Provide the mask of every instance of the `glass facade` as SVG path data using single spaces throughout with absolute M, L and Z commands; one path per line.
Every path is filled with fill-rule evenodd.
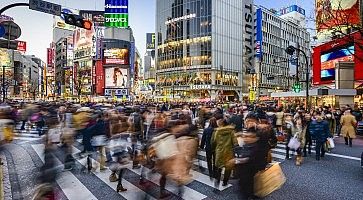
M 227 12 L 221 13 L 217 17 L 212 8 L 212 4 L 216 4 L 215 0 L 157 0 L 156 11 L 156 39 L 157 43 L 156 48 L 156 62 L 157 72 L 156 87 L 161 90 L 160 94 L 165 96 L 173 94 L 193 98 L 210 98 L 211 90 L 215 88 L 214 86 L 232 86 L 237 87 L 239 85 L 239 73 L 242 69 L 236 69 L 232 70 L 232 66 L 219 61 L 220 54 L 229 54 L 223 59 L 234 60 L 231 56 L 235 53 L 231 48 L 228 49 L 220 47 L 223 41 L 221 41 L 213 47 L 214 40 L 223 36 L 218 34 L 213 28 L 212 25 L 218 28 L 224 21 L 228 26 L 227 31 L 233 30 L 232 26 L 224 16 L 229 14 Z M 192 87 L 192 85 L 196 86 L 205 85 L 209 87 Z M 221 23 L 213 24 L 212 19 L 217 21 Z M 242 46 L 242 43 L 234 45 Z M 238 59 L 242 60 L 240 54 Z M 227 40 L 228 45 L 230 40 Z M 214 49 L 219 47 L 219 50 Z M 221 70 L 220 66 L 223 66 Z

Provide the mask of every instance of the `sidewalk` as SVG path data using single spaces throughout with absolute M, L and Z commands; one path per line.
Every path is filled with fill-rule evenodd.
M 3 164 L 1 165 L 0 166 L 0 200 L 9 200 L 13 199 L 12 197 L 12 193 L 11 186 L 9 178 L 9 174 L 6 157 L 2 154 L 0 154 L 0 157 Z

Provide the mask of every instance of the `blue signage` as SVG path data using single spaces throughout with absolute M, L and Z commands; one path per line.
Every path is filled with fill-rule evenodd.
M 277 12 L 278 17 L 279 16 L 289 13 L 293 12 L 297 12 L 305 16 L 305 10 L 302 8 L 296 5 L 292 5 L 290 6 L 285 8 L 279 9 L 281 10 Z
M 5 34 L 5 30 L 4 26 L 0 25 L 0 38 L 4 36 Z
M 263 54 L 263 48 L 262 50 L 263 44 L 263 40 L 262 23 L 262 9 L 260 8 L 259 7 L 256 11 L 256 49 L 255 47 L 256 52 L 255 56 L 261 60 L 262 60 Z
M 105 13 L 108 14 L 113 14 L 117 13 L 120 14 L 124 14 L 128 13 L 128 0 L 105 0 Z

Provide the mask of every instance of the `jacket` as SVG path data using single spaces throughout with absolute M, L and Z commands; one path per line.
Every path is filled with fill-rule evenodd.
M 234 154 L 233 149 L 234 146 L 238 145 L 237 139 L 234 134 L 234 127 L 232 126 L 223 126 L 225 127 L 221 127 L 217 128 L 213 135 L 211 143 L 212 151 L 215 152 L 215 165 L 217 168 L 221 168 L 225 167 L 228 161 L 234 158 Z
M 301 149 L 304 148 L 305 144 L 306 134 L 307 126 L 303 127 L 301 127 L 297 126 L 295 130 L 295 135 L 298 140 L 300 143 L 300 147 Z
M 312 138 L 313 139 L 318 141 L 319 142 L 324 142 L 326 141 L 329 136 L 330 138 L 329 126 L 328 122 L 324 120 L 320 121 L 315 120 L 313 121 L 312 121 L 309 128 L 310 134 Z
M 210 127 L 209 127 L 205 129 L 204 129 L 201 141 L 200 148 L 203 149 L 205 148 L 206 152 L 211 152 L 212 150 L 211 143 L 212 135 L 213 137 L 214 128 Z
M 342 133 L 343 137 L 356 138 L 356 135 L 355 126 L 357 122 L 354 116 L 350 114 L 346 115 L 343 115 L 340 122 L 342 126 L 341 131 L 341 135 Z

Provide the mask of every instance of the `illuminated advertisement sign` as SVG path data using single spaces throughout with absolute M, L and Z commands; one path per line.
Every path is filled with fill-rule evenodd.
M 86 10 L 80 10 L 79 13 L 84 18 L 92 21 L 94 26 L 104 26 L 105 19 L 104 16 L 104 11 L 100 11 Z
M 127 28 L 128 26 L 128 0 L 105 0 L 105 12 L 104 16 L 105 20 L 105 26 L 108 27 L 116 27 Z
M 18 44 L 17 50 L 21 52 L 26 52 L 27 44 L 25 41 L 18 41 L 17 40 Z
M 108 65 L 109 64 L 126 65 L 130 64 L 129 63 L 129 53 L 128 49 L 118 49 L 115 48 L 111 49 L 105 49 L 103 55 L 104 64 Z
M 194 14 L 190 14 L 175 18 L 167 20 L 165 23 L 165 25 L 166 25 L 176 22 L 180 21 L 185 20 L 191 19 L 196 17 L 196 16 L 195 12 Z
M 105 26 L 108 27 L 128 27 L 128 14 L 105 14 Z
M 128 0 L 105 0 L 105 13 L 128 13 Z
M 146 33 L 146 49 L 151 50 L 155 49 L 155 33 Z
M 70 25 L 65 23 L 64 19 L 64 15 L 63 14 L 60 16 L 54 16 L 54 22 L 53 27 L 56 28 L 70 30 L 75 30 L 75 26 Z M 62 13 L 70 14 L 74 14 L 79 15 L 79 10 L 72 9 L 68 8 L 62 8 Z
M 127 69 L 125 69 L 118 67 L 114 67 L 110 68 L 106 68 L 105 71 L 105 85 L 106 87 L 119 88 L 124 88 L 128 87 L 127 82 L 128 84 L 128 74 Z
M 260 59 L 261 61 L 263 54 L 262 47 L 263 47 L 262 43 L 263 41 L 262 24 L 262 9 L 260 8 L 259 7 L 256 11 L 256 57 Z
M 353 61 L 354 47 L 355 46 L 349 46 L 349 47 L 337 49 L 331 52 L 325 53 L 321 55 L 321 72 L 320 76 L 322 81 L 336 80 L 335 79 L 335 64 L 339 61 Z
M 7 49 L 1 48 L 0 49 L 0 64 L 1 66 L 5 66 L 7 67 L 11 66 L 11 55 Z
M 332 36 L 332 31 L 339 26 L 339 30 L 344 31 L 347 27 L 348 23 L 350 27 L 355 26 L 361 26 L 361 22 L 360 17 L 361 19 L 360 8 L 360 0 L 316 0 L 315 2 L 316 18 L 316 22 L 317 36 L 319 40 L 329 40 Z

